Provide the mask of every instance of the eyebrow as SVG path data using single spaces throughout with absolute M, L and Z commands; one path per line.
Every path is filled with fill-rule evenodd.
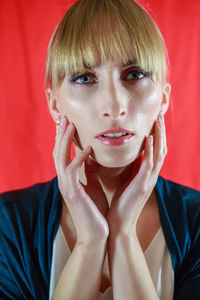
M 126 67 L 130 65 L 134 65 L 137 64 L 137 60 L 135 58 L 134 60 L 130 60 L 124 63 L 120 64 L 120 67 Z

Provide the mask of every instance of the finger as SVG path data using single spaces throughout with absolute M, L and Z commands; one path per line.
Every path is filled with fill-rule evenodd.
M 60 124 L 56 134 L 55 144 L 53 152 L 54 159 L 58 158 L 57 157 L 58 151 L 59 148 L 60 150 L 60 145 L 65 132 L 65 129 L 69 122 L 64 116 L 61 116 L 60 122 L 59 122 Z
M 124 200 L 119 203 L 119 207 L 123 216 L 126 216 L 128 229 L 132 221 L 136 221 L 140 215 L 141 211 L 144 206 L 147 199 L 147 194 L 149 190 L 150 178 L 152 172 L 153 162 L 153 136 L 146 137 L 143 160 L 139 172 L 131 182 L 122 195 Z
M 158 119 L 155 125 L 155 135 L 154 154 L 154 162 L 153 173 L 158 176 L 159 173 L 164 161 L 167 151 L 166 141 L 166 137 L 164 121 L 164 117 L 161 115 L 159 115 Z
M 166 128 L 164 119 L 164 115 L 163 118 L 163 143 L 164 141 L 163 146 L 164 156 L 166 156 L 167 152 L 167 143 Z
M 162 142 L 162 130 L 161 126 L 159 119 L 159 117 L 157 121 L 155 121 L 154 130 L 154 170 L 156 165 L 159 160 L 160 155 L 161 153 L 163 140 Z
M 69 122 L 67 118 L 65 116 L 61 116 L 59 119 L 59 124 L 56 134 L 56 143 L 58 146 L 59 148 L 59 145 L 62 139 L 62 137 L 64 134 L 65 130 L 65 126 L 68 126 Z
M 88 146 L 83 149 L 83 150 L 78 153 L 70 164 L 66 169 L 66 171 L 71 173 L 71 176 L 72 180 L 76 180 L 76 183 L 79 183 L 79 173 L 80 169 L 85 161 L 86 161 L 91 153 L 91 147 L 89 144 Z
M 151 134 L 150 136 L 146 138 L 145 147 L 144 151 L 143 160 L 138 173 L 135 178 L 135 181 L 136 183 L 141 185 L 141 182 L 147 182 L 151 174 L 153 166 L 153 137 Z
M 85 193 L 82 193 L 83 189 L 82 185 L 80 184 L 79 177 L 79 171 L 84 162 L 90 154 L 90 147 L 88 146 L 82 151 L 78 153 L 70 164 L 65 168 L 63 176 L 62 175 L 63 180 L 62 180 L 64 185 L 66 185 L 70 187 L 70 192 L 68 195 L 68 190 L 66 190 L 66 198 L 71 199 L 70 201 L 74 201 L 77 196 L 77 190 L 82 195 Z M 67 182 L 65 182 L 66 180 L 67 178 Z
M 66 203 L 69 209 L 73 219 L 78 228 L 78 232 L 82 232 L 82 228 L 86 228 L 91 231 L 98 225 L 97 219 L 102 219 L 102 215 L 101 211 L 97 207 L 97 206 L 85 192 L 85 188 L 80 184 L 79 177 L 79 171 L 84 162 L 88 159 L 91 152 L 91 146 L 87 146 L 84 150 L 79 153 L 78 154 L 71 163 L 66 169 L 66 178 L 68 178 L 68 184 L 71 188 L 70 193 L 64 198 L 68 200 Z M 104 217 L 102 221 L 104 223 L 103 227 L 103 232 L 108 227 Z
M 134 190 L 141 193 L 144 197 L 149 182 L 149 178 L 151 174 L 153 165 L 153 138 L 154 137 L 150 136 L 146 138 L 144 151 L 143 160 L 140 168 L 138 173 L 131 182 L 126 189 L 123 194 L 128 199 L 133 199 L 133 195 L 132 194 Z M 130 208 L 132 204 L 130 202 Z
M 67 127 L 63 136 L 62 140 L 60 144 L 59 155 L 59 164 L 61 169 L 62 167 L 62 170 L 65 170 L 66 166 L 68 166 L 71 162 L 71 150 L 74 134 L 75 136 L 75 128 L 74 124 L 70 123 Z

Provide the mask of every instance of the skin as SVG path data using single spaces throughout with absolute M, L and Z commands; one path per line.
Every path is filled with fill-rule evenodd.
M 74 124 L 76 128 L 76 139 L 78 147 L 82 149 L 88 145 L 91 145 L 93 152 L 93 156 L 100 165 L 108 168 L 120 168 L 128 165 L 136 159 L 141 151 L 141 146 L 144 140 L 145 136 L 149 136 L 153 125 L 160 111 L 165 112 L 168 106 L 168 92 L 169 86 L 161 87 L 161 85 L 150 78 L 142 77 L 142 74 L 137 74 L 142 78 L 139 80 L 130 79 L 137 75 L 135 65 L 120 68 L 120 62 L 114 63 L 109 63 L 102 65 L 90 70 L 91 76 L 86 79 L 92 83 L 88 84 L 80 85 L 81 79 L 79 79 L 75 82 L 70 82 L 70 76 L 66 76 L 60 88 L 56 90 L 50 104 L 50 108 L 57 109 L 57 113 L 66 116 L 68 120 Z M 118 127 L 130 129 L 135 132 L 135 138 L 126 145 L 122 147 L 106 147 L 94 138 L 99 133 L 110 128 L 120 128 Z M 129 73 L 133 70 L 135 73 Z
M 47 95 L 50 111 L 54 119 L 57 117 L 66 116 L 67 122 L 71 122 L 75 127 L 76 154 L 85 147 L 91 144 L 92 150 L 91 155 L 99 165 L 98 172 L 99 178 L 110 204 L 114 192 L 118 183 L 126 180 L 129 176 L 129 169 L 130 164 L 136 161 L 144 146 L 145 138 L 152 132 L 155 120 L 157 119 L 159 113 L 165 114 L 168 108 L 169 100 L 170 86 L 167 82 L 163 87 L 152 78 L 142 75 L 134 64 L 126 67 L 121 67 L 121 62 L 117 58 L 115 63 L 108 63 L 97 67 L 93 69 L 88 69 L 85 73 L 91 76 L 86 78 L 89 83 L 80 85 L 84 78 L 79 78 L 74 82 L 70 81 L 71 77 L 67 75 L 60 88 L 52 90 L 47 89 Z M 101 144 L 95 137 L 98 133 L 110 128 L 120 128 L 118 127 L 126 128 L 134 131 L 135 135 L 131 141 L 122 147 L 109 147 Z M 83 181 L 84 174 L 82 174 L 81 179 Z M 137 75 L 140 79 L 136 81 Z M 137 169 L 137 163 L 135 168 Z
M 63 211 L 61 223 L 66 238 L 71 246 L 72 254 L 69 263 L 64 270 L 55 293 L 55 299 L 61 299 L 68 295 L 74 295 L 70 299 L 83 299 L 83 293 L 79 282 L 80 297 L 75 290 L 69 290 L 65 283 L 71 280 L 76 287 L 77 274 L 68 278 L 68 274 L 72 274 L 73 265 L 83 266 L 83 262 L 78 261 L 80 245 L 88 250 L 97 245 L 101 252 L 98 256 L 99 265 L 96 258 L 91 253 L 90 264 L 93 258 L 97 266 L 96 276 L 90 286 L 83 282 L 85 299 L 96 299 L 99 289 L 105 289 L 106 282 L 101 280 L 106 253 L 108 253 L 108 263 L 112 284 L 114 299 L 138 299 L 149 299 L 149 295 L 156 300 L 156 293 L 142 253 L 151 241 L 160 226 L 154 187 L 166 154 L 166 139 L 163 114 L 167 111 L 169 101 L 170 85 L 166 83 L 163 87 L 151 76 L 143 76 L 136 65 L 122 67 L 120 61 L 116 60 L 89 70 L 90 77 L 78 79 L 74 82 L 70 81 L 70 76 L 66 76 L 60 88 L 53 90 L 47 90 L 47 95 L 50 111 L 53 117 L 59 116 L 61 125 L 56 140 L 54 151 L 54 159 L 58 177 L 59 188 L 63 197 Z M 120 127 L 134 131 L 135 137 L 124 146 L 112 147 L 103 145 L 94 137 L 99 133 L 107 129 Z M 77 155 L 72 162 L 70 156 L 71 143 L 74 138 L 77 145 Z M 137 283 L 141 280 L 146 283 L 146 287 L 140 288 Z M 83 175 L 79 175 L 80 170 L 85 161 L 85 170 Z M 87 180 L 87 185 L 82 184 L 84 175 Z M 124 286 L 130 281 L 129 288 L 124 291 Z M 71 240 L 67 233 L 71 227 Z M 156 221 L 148 223 L 152 219 Z M 78 84 L 84 81 L 83 85 Z

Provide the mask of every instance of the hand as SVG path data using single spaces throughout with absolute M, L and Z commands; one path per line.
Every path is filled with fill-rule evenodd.
M 128 236 L 131 236 L 135 232 L 136 234 L 136 227 L 137 221 L 142 210 L 145 204 L 149 198 L 154 188 L 158 178 L 159 172 L 162 166 L 167 152 L 166 139 L 165 129 L 164 122 L 164 117 L 161 115 L 159 115 L 158 119 L 155 123 L 154 128 L 154 136 L 150 136 L 146 139 L 144 152 L 143 156 L 143 160 L 138 173 L 131 181 L 120 196 L 115 200 L 106 217 L 109 225 L 110 232 L 116 234 L 123 233 Z
M 98 176 L 98 172 L 99 166 L 97 162 L 89 158 L 85 161 L 85 172 L 87 180 L 87 184 L 88 185 L 84 186 L 85 191 L 91 198 L 97 207 L 104 217 L 105 217 L 108 211 L 109 207 L 107 199 L 102 187 L 99 181 Z
M 67 121 L 65 117 L 62 117 L 59 128 L 53 153 L 54 160 L 58 178 L 59 189 L 72 217 L 77 233 L 77 242 L 85 244 L 97 241 L 106 241 L 109 233 L 108 225 L 106 220 L 95 204 L 96 200 L 98 204 L 97 193 L 94 193 L 94 202 L 86 192 L 85 188 L 88 192 L 92 189 L 97 189 L 98 186 L 96 182 L 97 177 L 95 168 L 90 163 L 86 163 L 87 188 L 79 182 L 79 171 L 84 162 L 88 159 L 91 152 L 91 147 L 89 146 L 82 151 L 71 161 L 70 155 L 73 138 L 75 134 L 75 126 Z

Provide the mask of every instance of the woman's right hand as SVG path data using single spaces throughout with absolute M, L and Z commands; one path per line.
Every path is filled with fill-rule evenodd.
M 97 177 L 96 169 L 89 159 L 89 156 L 91 152 L 91 146 L 87 147 L 82 151 L 71 161 L 71 157 L 70 157 L 72 141 L 75 134 L 75 127 L 71 122 L 70 125 L 67 119 L 63 116 L 60 121 L 60 126 L 57 133 L 55 145 L 53 152 L 53 154 L 58 180 L 58 185 L 63 198 L 67 206 L 73 220 L 77 234 L 77 244 L 88 244 L 99 241 L 106 242 L 109 233 L 109 229 L 107 221 L 104 216 L 104 211 L 106 214 L 106 209 L 102 210 L 98 209 L 100 197 L 104 203 L 104 208 L 106 207 L 107 201 Z M 87 186 L 82 185 L 79 180 L 79 171 L 84 162 L 86 162 L 86 168 Z

